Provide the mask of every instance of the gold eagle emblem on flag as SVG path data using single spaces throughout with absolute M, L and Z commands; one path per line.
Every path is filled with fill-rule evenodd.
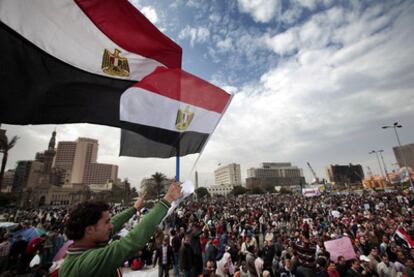
M 184 109 L 178 109 L 176 120 L 176 129 L 182 131 L 187 130 L 194 117 L 194 112 L 191 112 L 189 108 L 189 106 L 188 106 Z
M 128 76 L 130 71 L 127 58 L 123 57 L 120 56 L 121 51 L 115 48 L 114 53 L 111 53 L 109 50 L 105 49 L 103 54 L 102 63 L 102 70 L 106 73 L 113 76 L 127 77 Z

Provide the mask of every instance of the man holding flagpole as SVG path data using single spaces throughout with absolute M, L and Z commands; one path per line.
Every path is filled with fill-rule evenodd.
M 69 248 L 64 261 L 59 271 L 59 276 L 74 276 L 78 277 L 95 275 L 100 277 L 107 276 L 122 276 L 120 269 L 124 262 L 136 254 L 139 250 L 143 248 L 153 234 L 157 226 L 162 220 L 166 214 L 172 202 L 181 197 L 181 186 L 178 182 L 174 182 L 170 186 L 164 198 L 158 202 L 150 212 L 124 237 L 109 244 L 110 235 L 115 233 L 120 230 L 121 226 L 133 216 L 137 210 L 143 207 L 144 201 L 140 196 L 136 201 L 133 207 L 116 216 L 111 220 L 109 212 L 109 205 L 104 202 L 98 201 L 89 201 L 79 204 L 70 212 L 68 221 L 66 224 L 66 234 L 68 238 L 75 241 Z

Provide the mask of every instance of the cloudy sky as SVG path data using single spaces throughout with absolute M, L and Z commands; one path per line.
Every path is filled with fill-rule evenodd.
M 232 103 L 208 144 L 197 165 L 200 176 L 200 185 L 211 185 L 216 165 L 235 162 L 241 164 L 243 178 L 247 168 L 259 166 L 261 162 L 290 162 L 302 168 L 308 182 L 313 178 L 305 162 L 310 162 L 319 177 L 325 177 L 324 167 L 330 164 L 363 164 L 365 174 L 367 165 L 378 175 L 379 168 L 376 158 L 367 152 L 382 149 L 388 170 L 395 168 L 392 148 L 397 143 L 393 130 L 382 130 L 380 126 L 399 121 L 404 127 L 398 131 L 403 144 L 414 143 L 414 37 L 412 31 L 414 24 L 414 1 L 343 1 L 319 0 L 249 0 L 171 1 L 133 0 L 133 4 L 139 9 L 159 28 L 183 48 L 183 68 L 188 71 L 235 94 Z M 51 133 L 56 127 L 58 140 L 74 140 L 79 136 L 99 139 L 99 162 L 119 164 L 119 177 L 131 179 L 134 184 L 157 171 L 174 177 L 175 159 L 145 159 L 118 157 L 120 131 L 114 128 L 85 124 L 68 125 L 16 126 L 4 125 L 9 135 L 18 135 L 21 139 L 11 152 L 7 168 L 12 168 L 17 160 L 33 159 L 36 152 L 46 148 Z M 182 160 L 182 177 L 186 178 L 196 158 L 196 154 Z

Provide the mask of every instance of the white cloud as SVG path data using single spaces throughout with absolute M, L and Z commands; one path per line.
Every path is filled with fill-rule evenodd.
M 238 0 L 238 6 L 240 11 L 245 13 L 249 13 L 256 22 L 262 22 L 264 23 L 269 22 L 274 19 L 277 14 L 281 9 L 279 0 Z
M 212 22 L 217 24 L 222 19 L 221 15 L 217 13 L 214 13 L 209 16 L 209 20 L 212 21 Z
M 300 17 L 302 14 L 303 10 L 301 6 L 296 5 L 291 8 L 284 11 L 279 20 L 288 25 L 291 25 L 297 22 L 297 21 Z
M 158 16 L 156 11 L 153 7 L 149 6 L 146 6 L 141 9 L 141 12 L 154 24 L 158 23 Z
M 268 37 L 270 36 L 265 35 L 264 40 L 267 46 L 271 49 L 276 53 L 280 55 L 290 54 L 294 51 L 299 47 L 298 42 L 298 37 L 297 32 L 293 29 L 287 31 L 283 33 L 278 34 L 273 37 Z
M 277 65 L 264 74 L 258 82 L 253 82 L 239 89 L 209 148 L 209 154 L 219 159 L 221 152 L 226 152 L 226 156 L 233 157 L 247 168 L 252 164 L 252 156 L 256 166 L 261 161 L 303 161 L 304 157 L 313 157 L 318 160 L 322 154 L 324 161 L 316 166 L 322 166 L 331 163 L 367 162 L 365 155 L 357 153 L 355 149 L 367 152 L 366 148 L 390 146 L 396 142 L 386 142 L 386 134 L 380 135 L 380 125 L 389 121 L 406 119 L 405 124 L 409 123 L 414 107 L 414 99 L 412 89 L 414 85 L 414 60 L 408 58 L 414 56 L 414 38 L 410 34 L 410 27 L 413 23 L 411 15 L 414 10 L 414 6 L 408 4 L 400 8 L 389 9 L 385 15 L 368 9 L 364 11 L 377 16 L 355 13 L 336 8 L 318 14 L 310 18 L 306 23 L 291 28 L 276 36 L 264 35 L 263 39 L 268 47 L 277 54 L 284 55 Z M 389 148 L 388 160 L 393 159 Z
M 190 40 L 190 44 L 192 47 L 197 43 L 202 43 L 207 41 L 210 35 L 210 32 L 207 28 L 203 27 L 194 28 L 189 26 L 187 26 L 180 32 L 179 37 L 179 39 L 185 39 L 189 38 Z
M 232 39 L 229 37 L 226 38 L 226 39 L 218 41 L 217 44 L 217 48 L 222 51 L 227 51 L 232 49 L 233 47 Z
M 310 10 L 314 10 L 317 6 L 318 2 L 317 0 L 294 0 L 296 1 L 291 1 L 297 4 Z
M 414 6 L 412 2 L 371 4 L 365 9 L 355 1 L 350 7 L 336 6 L 316 13 L 315 7 L 332 5 L 331 1 L 309 2 L 305 5 L 295 5 L 284 13 L 281 20 L 287 29 L 278 34 L 277 23 L 271 21 L 278 13 L 264 8 L 271 3 L 277 6 L 279 2 L 265 1 L 261 7 L 252 1 L 239 1 L 234 8 L 250 14 L 256 22 L 269 22 L 265 31 L 252 25 L 244 26 L 228 14 L 220 13 L 221 19 L 213 12 L 204 16 L 203 26 L 187 25 L 179 34 L 179 40 L 188 39 L 193 48 L 210 40 L 205 54 L 209 59 L 209 66 L 216 61 L 218 70 L 212 69 L 210 81 L 235 94 L 233 101 L 206 148 L 198 167 L 200 172 L 213 172 L 218 163 L 237 162 L 242 165 L 242 171 L 263 161 L 290 161 L 305 168 L 305 160 L 310 161 L 319 175 L 323 177 L 322 167 L 330 163 L 361 163 L 376 167 L 368 162 L 367 151 L 374 149 L 384 149 L 388 155 L 384 158 L 389 162 L 394 159 L 391 148 L 396 143 L 392 133 L 382 133 L 380 125 L 400 121 L 404 126 L 401 131 L 404 143 L 414 143 L 413 131 L 414 89 L 414 39 L 412 33 Z M 99 138 L 100 144 L 99 161 L 120 164 L 120 177 L 128 177 L 137 182 L 157 171 L 162 171 L 172 177 L 174 173 L 174 160 L 133 159 L 116 157 L 119 147 L 119 131 L 105 127 L 69 125 L 62 130 L 58 127 L 58 139 L 76 139 L 77 135 Z M 33 158 L 34 152 L 44 150 L 53 127 L 11 127 L 6 125 L 11 135 L 18 134 L 22 139 L 10 154 L 8 168 L 18 159 Z M 232 82 L 241 75 L 247 79 L 245 85 L 236 85 Z M 183 161 L 183 169 L 188 171 L 194 158 Z M 260 70 L 259 78 L 253 78 L 250 71 Z M 310 16 L 302 23 L 297 22 L 301 16 L 308 16 L 310 10 Z M 195 66 L 204 66 L 193 62 Z

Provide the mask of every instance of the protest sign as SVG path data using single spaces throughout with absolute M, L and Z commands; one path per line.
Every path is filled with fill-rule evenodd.
M 352 245 L 351 240 L 347 237 L 343 237 L 343 238 L 327 241 L 324 242 L 325 247 L 328 252 L 330 253 L 330 259 L 336 263 L 339 256 L 343 256 L 346 260 L 349 260 L 355 258 L 356 256 L 355 252 Z

